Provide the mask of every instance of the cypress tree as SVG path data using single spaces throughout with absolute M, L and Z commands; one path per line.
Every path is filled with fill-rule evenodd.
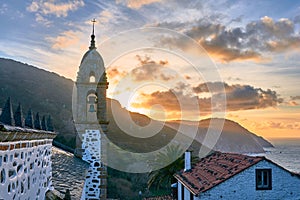
M 45 131 L 47 130 L 46 121 L 46 117 L 45 114 L 42 118 L 41 125 L 42 130 L 46 130 Z
M 40 119 L 38 111 L 35 116 L 34 123 L 34 128 L 38 130 L 41 130 L 41 126 Z
M 32 111 L 33 110 L 29 109 L 25 120 L 25 127 L 32 128 L 33 128 L 33 118 Z
M 23 117 L 21 104 L 19 102 L 18 107 L 15 113 L 14 114 L 15 126 L 22 127 L 23 127 Z
M 0 117 L 0 122 L 4 123 L 5 124 L 13 126 L 14 125 L 14 121 L 12 107 L 10 98 L 9 96 L 5 104 Z
M 53 128 L 51 116 L 49 115 L 47 119 L 47 126 L 46 124 L 47 128 L 47 131 L 54 131 L 54 128 Z

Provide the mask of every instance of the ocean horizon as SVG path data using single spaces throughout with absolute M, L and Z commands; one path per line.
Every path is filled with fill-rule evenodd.
M 274 148 L 265 148 L 266 152 L 264 155 L 269 159 L 283 167 L 288 170 L 292 172 L 300 174 L 300 138 L 268 138 L 268 142 L 269 141 L 273 144 Z

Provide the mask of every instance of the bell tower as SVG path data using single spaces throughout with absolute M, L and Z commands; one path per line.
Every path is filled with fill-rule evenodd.
M 77 132 L 76 143 L 76 147 L 74 155 L 90 163 L 90 166 L 85 183 L 82 199 L 88 199 L 92 198 L 101 199 L 106 199 L 106 166 L 103 165 L 103 160 L 105 157 L 105 144 L 103 134 L 107 134 L 107 124 L 108 126 L 106 107 L 106 92 L 108 84 L 103 59 L 96 49 L 95 42 L 94 25 L 96 21 L 92 20 L 93 24 L 93 28 L 91 37 L 91 41 L 89 49 L 84 55 L 81 61 L 75 84 L 73 90 L 73 97 L 72 101 L 73 111 L 73 116 Z

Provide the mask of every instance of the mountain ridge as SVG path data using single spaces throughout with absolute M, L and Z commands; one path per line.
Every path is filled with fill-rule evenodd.
M 74 148 L 76 132 L 72 117 L 72 94 L 74 82 L 70 79 L 68 79 L 53 72 L 49 72 L 45 70 L 33 66 L 9 59 L 0 58 L 0 106 L 4 105 L 7 98 L 11 97 L 14 110 L 19 102 L 22 104 L 24 113 L 31 107 L 34 113 L 39 112 L 40 115 L 49 114 L 53 117 L 53 123 L 56 130 L 59 133 L 56 139 L 57 140 Z M 117 141 L 121 134 L 125 139 L 124 131 L 118 127 L 112 115 L 110 106 L 113 105 L 117 108 L 119 113 L 128 112 L 133 122 L 142 126 L 146 126 L 152 119 L 145 115 L 139 113 L 131 112 L 123 108 L 117 100 L 107 98 L 108 103 L 108 118 L 110 121 L 109 129 L 111 138 L 122 146 L 128 146 L 127 142 L 131 141 Z M 158 137 L 153 141 L 159 141 L 160 145 L 163 145 L 160 140 L 160 139 L 168 136 L 170 140 L 177 132 L 175 128 L 168 126 L 164 126 L 162 130 L 171 134 L 168 135 L 161 133 L 160 137 Z M 138 149 L 144 148 L 139 139 L 133 138 L 129 138 L 140 146 Z M 153 150 L 157 148 L 154 144 Z M 171 123 L 167 121 L 167 125 Z M 182 133 L 187 136 L 189 134 Z M 198 142 L 201 141 L 198 137 Z M 199 124 L 204 123 L 200 121 Z
M 179 125 L 180 121 L 176 120 L 176 121 L 167 122 L 167 125 L 174 128 L 178 128 L 178 126 L 183 126 L 187 130 L 192 130 L 191 126 L 197 127 L 197 133 L 194 137 L 199 143 L 205 144 L 205 140 L 208 131 L 212 132 L 216 132 L 216 137 L 218 137 L 218 141 L 216 141 L 216 145 L 214 146 L 214 150 L 219 151 L 225 152 L 242 153 L 259 153 L 263 152 L 265 148 L 274 147 L 271 143 L 262 137 L 255 134 L 249 131 L 238 123 L 234 121 L 226 119 L 220 118 L 208 118 L 198 122 L 194 121 L 187 121 L 186 119 L 184 123 Z M 220 127 L 220 129 L 216 128 L 213 127 Z M 209 126 L 212 124 L 212 127 Z

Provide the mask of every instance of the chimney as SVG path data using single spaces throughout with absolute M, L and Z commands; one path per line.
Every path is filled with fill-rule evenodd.
M 186 151 L 185 154 L 185 165 L 184 172 L 191 170 L 191 152 L 190 151 Z

